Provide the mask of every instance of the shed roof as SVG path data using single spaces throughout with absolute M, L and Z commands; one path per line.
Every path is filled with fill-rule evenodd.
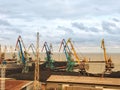
M 120 78 L 106 78 L 96 77 L 92 77 L 78 76 L 71 76 L 57 75 L 52 75 L 48 78 L 47 82 L 62 83 L 69 83 L 84 84 L 91 84 L 95 85 L 96 84 L 100 85 L 104 85 L 119 86 L 120 88 Z
M 19 90 L 33 83 L 33 81 L 29 81 L 21 80 L 7 80 L 6 78 L 5 83 L 5 90 Z M 1 84 L 1 79 L 0 81 L 0 86 Z

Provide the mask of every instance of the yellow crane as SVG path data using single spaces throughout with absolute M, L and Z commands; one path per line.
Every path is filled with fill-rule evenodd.
M 66 44 L 68 45 L 68 42 L 70 44 L 71 48 L 72 51 L 77 63 L 80 64 L 81 63 L 80 59 L 77 54 L 72 42 L 71 41 L 70 37 L 69 39 L 68 39 Z M 87 57 L 84 57 L 83 61 L 87 62 L 89 61 L 85 58 Z
M 106 51 L 104 39 L 102 39 L 101 44 L 101 48 L 103 49 L 105 62 L 105 69 L 104 73 L 107 72 L 111 72 L 114 67 L 114 63 L 113 65 L 111 57 L 108 58 Z
M 69 38 L 66 43 L 68 46 L 68 42 L 69 43 L 71 47 L 72 52 L 73 56 L 74 54 L 75 60 L 77 63 L 78 65 L 79 63 L 80 69 L 81 74 L 82 73 L 86 73 L 86 69 L 87 71 L 89 69 L 89 65 L 85 63 L 89 62 L 88 61 L 85 56 L 81 62 L 80 59 L 81 58 L 79 58 L 73 45 L 70 38 Z
M 73 54 L 78 64 L 80 64 L 80 60 L 78 56 L 72 43 L 70 38 L 68 39 L 66 44 L 68 45 L 68 42 L 71 46 L 71 48 L 73 52 Z

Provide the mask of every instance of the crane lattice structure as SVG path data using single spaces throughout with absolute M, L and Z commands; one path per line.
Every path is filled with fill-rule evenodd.
M 35 68 L 34 81 L 34 90 L 40 90 L 40 87 L 39 76 L 40 78 L 39 73 L 39 33 L 37 33 L 37 38 L 36 51 L 36 57 L 35 64 Z
M 113 68 L 114 68 L 114 63 L 112 61 L 111 57 L 108 57 L 106 50 L 104 39 L 102 39 L 101 43 L 101 47 L 103 50 L 105 63 L 105 70 L 102 75 L 103 78 L 104 74 L 108 72 L 109 73 L 111 73 Z

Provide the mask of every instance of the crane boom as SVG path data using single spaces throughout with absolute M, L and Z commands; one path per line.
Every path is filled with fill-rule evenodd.
M 17 40 L 16 46 L 15 49 L 16 50 L 18 46 L 19 48 L 19 53 L 22 57 L 21 58 L 23 64 L 25 64 L 26 63 L 24 54 L 22 46 L 23 42 L 23 40 L 21 45 L 21 39 L 22 41 L 21 36 L 19 36 Z M 25 46 L 24 47 L 25 49 Z
M 67 42 L 67 46 L 69 42 L 70 43 L 73 53 L 78 64 L 80 64 L 80 60 L 78 56 L 72 43 L 70 37 Z
M 35 50 L 35 47 L 33 43 L 32 42 L 28 48 L 28 52 L 31 47 L 32 50 L 35 57 L 36 55 L 36 54 L 34 50 Z
M 22 46 L 20 40 L 18 40 L 19 45 L 20 49 L 20 53 L 22 56 L 22 63 L 25 64 L 26 63 L 24 55 L 22 48 Z
M 21 36 L 19 35 L 18 39 L 17 40 L 15 50 L 16 50 L 19 42 L 20 40 L 20 44 L 21 43 L 23 47 L 25 52 L 26 52 L 25 44 L 24 43 Z
M 63 39 L 60 46 L 59 51 L 59 53 L 63 44 L 64 50 L 64 52 L 66 56 L 67 60 L 69 60 L 69 53 L 71 53 L 71 52 L 67 44 L 66 43 L 65 39 Z
M 29 71 L 29 65 L 28 65 L 28 61 L 30 60 L 28 59 L 28 54 L 26 50 L 24 43 L 23 43 L 23 40 L 22 40 L 21 36 L 19 36 L 16 43 L 15 51 L 18 48 L 19 51 L 18 51 L 19 52 L 19 56 L 21 61 L 22 61 L 22 64 L 23 64 L 23 69 L 22 69 L 22 73 L 27 73 Z M 24 48 L 25 51 L 23 51 L 23 48 Z M 23 45 L 23 48 L 22 48 Z M 19 48 L 18 47 L 19 47 Z
M 43 51 L 44 47 L 46 51 L 51 51 L 47 43 L 48 42 L 45 42 L 41 51 Z
M 105 46 L 104 39 L 102 39 L 101 46 L 102 50 L 103 48 L 104 54 L 104 58 L 106 63 L 108 63 L 108 60 L 106 50 Z

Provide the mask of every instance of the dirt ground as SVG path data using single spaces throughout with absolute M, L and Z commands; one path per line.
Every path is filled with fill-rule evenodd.
M 46 68 L 45 69 L 45 64 L 46 63 L 40 65 L 40 81 L 42 82 L 46 82 L 46 81 L 49 77 L 51 75 L 67 75 L 74 76 L 78 76 L 81 75 L 79 76 L 84 75 L 79 72 L 72 72 L 60 71 L 56 71 L 50 70 Z M 14 70 L 6 74 L 6 77 L 10 78 L 14 78 L 18 80 L 34 80 L 34 63 L 32 67 L 30 67 L 30 71 L 27 73 L 21 73 L 22 70 L 15 70 L 14 72 Z M 113 72 L 110 74 L 105 74 L 104 77 L 115 78 L 120 78 L 120 71 L 116 71 L 118 72 Z M 66 62 L 55 62 L 55 66 L 57 67 L 66 66 Z M 101 74 L 96 74 L 88 73 L 90 77 L 101 77 Z

